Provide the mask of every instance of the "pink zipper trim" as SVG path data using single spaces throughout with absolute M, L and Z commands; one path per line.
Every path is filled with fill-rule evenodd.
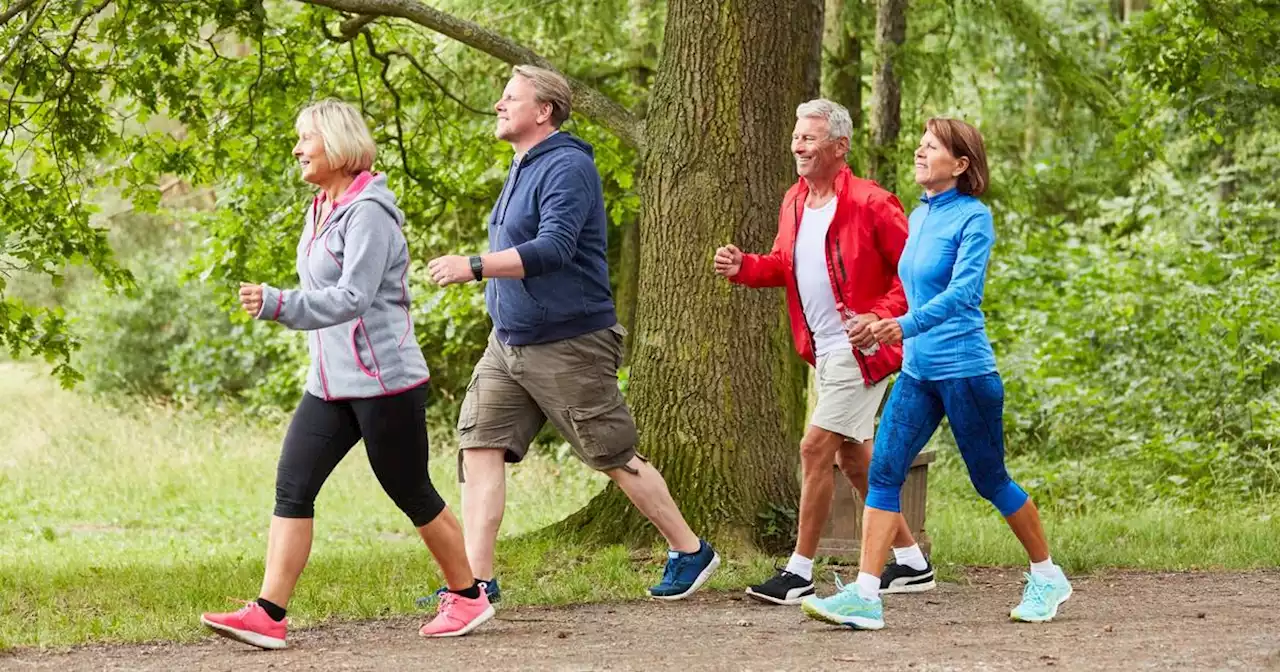
M 273 314 L 272 321 L 276 321 L 281 313 L 283 305 L 284 290 L 279 290 L 279 295 L 278 304 Z
M 356 324 L 351 325 L 351 356 L 356 362 L 356 366 L 362 372 L 370 378 L 378 378 L 378 374 L 369 370 L 365 365 L 365 361 L 361 361 L 360 354 L 356 348 L 356 333 L 360 329 L 361 321 L 356 319 Z
M 376 351 L 372 344 L 371 340 L 368 334 L 368 330 L 364 325 L 362 317 L 360 320 L 361 328 L 375 365 L 375 369 L 377 372 L 376 377 L 385 394 L 387 389 L 380 376 L 381 369 L 376 356 Z
M 334 401 L 381 398 L 392 396 L 408 391 L 429 382 L 431 378 L 429 374 L 427 377 L 407 385 L 403 387 L 385 391 L 383 394 L 376 395 L 369 397 L 330 397 L 326 396 L 326 401 Z

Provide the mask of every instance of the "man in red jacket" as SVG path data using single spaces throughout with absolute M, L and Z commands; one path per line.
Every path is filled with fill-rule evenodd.
M 878 344 L 866 326 L 872 322 L 902 315 L 908 306 L 896 270 L 908 234 L 907 219 L 897 198 L 871 181 L 855 177 L 845 163 L 853 127 L 846 108 L 820 98 L 799 105 L 791 145 L 800 179 L 785 195 L 779 214 L 778 234 L 769 255 L 745 254 L 731 244 L 716 250 L 714 271 L 735 283 L 753 287 L 784 287 L 796 350 L 816 371 L 817 402 L 800 447 L 803 475 L 797 544 L 788 564 L 771 579 L 747 589 L 747 595 L 767 603 L 794 605 L 813 592 L 812 567 L 820 535 L 829 514 L 834 484 L 832 466 L 836 464 L 865 499 L 875 417 L 886 390 L 888 377 L 899 369 L 902 359 L 901 345 Z M 882 575 L 881 593 L 920 592 L 935 587 L 933 569 L 916 544 L 904 519 L 900 517 L 894 545 L 895 560 Z

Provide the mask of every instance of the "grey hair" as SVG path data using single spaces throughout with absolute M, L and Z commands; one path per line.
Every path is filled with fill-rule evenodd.
M 829 128 L 829 139 L 847 138 L 851 140 L 852 132 L 852 122 L 849 112 L 844 106 L 827 99 L 819 98 L 802 103 L 797 108 L 796 113 L 797 119 L 811 118 L 827 120 Z

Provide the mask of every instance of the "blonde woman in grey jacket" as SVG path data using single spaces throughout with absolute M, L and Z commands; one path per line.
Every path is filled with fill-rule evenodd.
M 469 567 L 459 523 L 431 483 L 428 470 L 428 441 L 425 419 L 429 372 L 413 332 L 407 277 L 410 261 L 403 231 L 404 218 L 384 175 L 371 172 L 377 147 L 357 109 L 339 101 L 324 101 L 302 110 L 297 121 L 298 141 L 293 150 L 305 181 L 319 188 L 306 213 L 296 259 L 301 288 L 285 290 L 261 284 L 242 283 L 239 300 L 249 314 L 307 334 L 310 362 L 305 391 L 287 432 L 277 469 L 275 506 L 270 528 L 265 575 L 259 597 L 234 613 L 203 613 L 201 622 L 223 636 L 268 650 L 286 647 L 286 607 L 311 550 L 315 498 L 327 477 L 357 441 L 363 439 L 370 464 L 385 491 L 408 517 L 439 564 L 448 587 L 435 619 L 421 628 L 422 636 L 463 636 L 494 616 L 493 609 Z

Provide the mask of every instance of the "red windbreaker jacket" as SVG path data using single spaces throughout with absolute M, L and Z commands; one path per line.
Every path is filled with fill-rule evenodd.
M 872 181 L 855 177 L 846 165 L 835 178 L 836 210 L 826 237 L 827 268 L 838 310 L 848 308 L 857 313 L 871 312 L 883 319 L 901 316 L 907 309 L 906 298 L 897 272 L 898 264 L 908 233 L 908 223 L 903 207 L 896 197 Z M 802 178 L 787 192 L 780 209 L 777 236 L 770 254 L 744 254 L 740 271 L 730 280 L 751 287 L 785 287 L 790 320 L 796 351 L 811 365 L 815 364 L 815 344 L 801 304 L 794 268 L 794 254 L 798 231 L 808 190 L 807 184 Z M 851 345 L 867 385 L 874 384 L 901 369 L 902 345 L 882 345 L 874 355 L 866 356 Z

